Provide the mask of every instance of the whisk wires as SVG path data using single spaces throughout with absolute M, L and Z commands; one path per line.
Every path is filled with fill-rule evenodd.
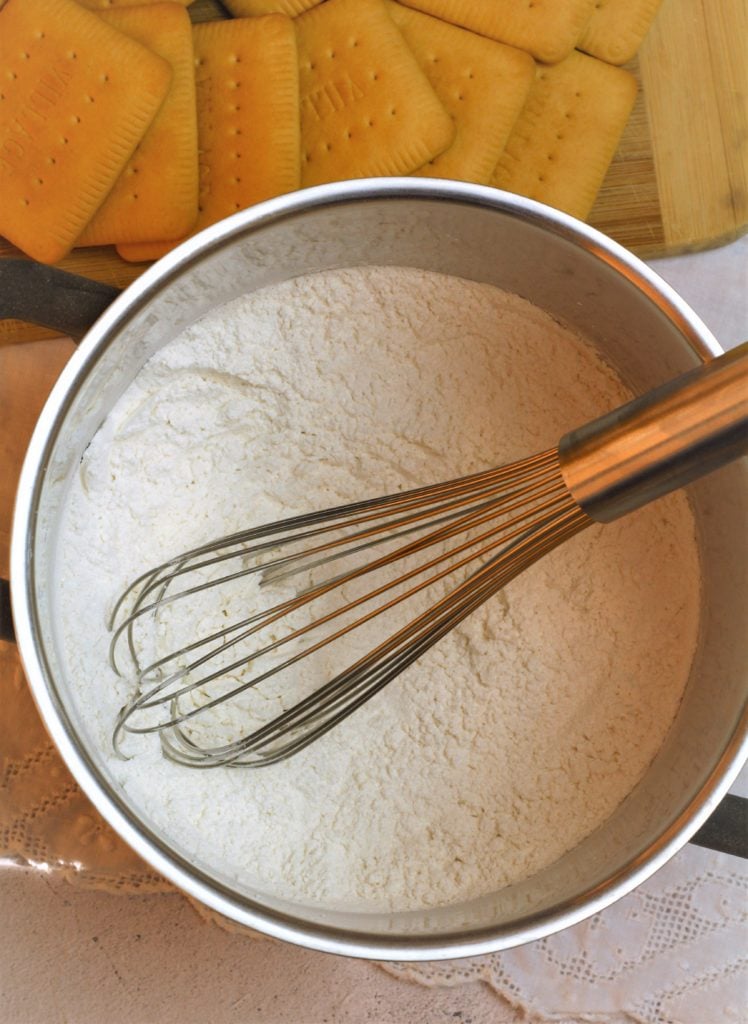
M 119 673 L 118 652 L 124 640 L 135 677 L 135 694 L 118 716 L 112 741 L 119 752 L 125 733 L 160 733 L 163 752 L 171 760 L 194 767 L 270 765 L 295 754 L 353 713 L 530 564 L 591 522 L 567 492 L 554 449 L 514 464 L 439 484 L 300 516 L 233 534 L 187 552 L 138 577 L 118 601 L 112 615 L 110 661 Z M 285 675 L 304 676 L 306 660 L 381 618 L 396 625 L 392 632 L 342 670 L 335 670 L 305 695 L 302 690 L 287 708 L 281 696 L 278 713 L 223 743 L 198 728 L 202 718 Z M 142 664 L 140 631 L 174 607 L 250 583 L 253 577 L 261 596 L 300 580 L 292 595 L 257 608 L 225 626 L 214 628 Z M 420 595 L 426 608 L 408 619 L 407 603 Z

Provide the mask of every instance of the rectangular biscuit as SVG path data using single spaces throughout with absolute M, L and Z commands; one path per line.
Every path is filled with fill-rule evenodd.
M 181 240 L 125 243 L 117 245 L 116 249 L 119 256 L 126 261 L 135 263 L 156 261 L 176 247 Z
M 53 263 L 66 254 L 113 186 L 154 117 L 169 88 L 172 72 L 168 63 L 71 0 L 9 0 L 0 10 L 0 93 L 3 114 L 0 125 L 0 233 L 33 258 Z
M 652 22 L 662 0 L 597 0 L 594 11 L 578 43 L 578 48 L 598 58 L 617 65 L 623 64 L 634 57 Z
M 529 54 L 481 36 L 393 2 L 388 5 L 389 12 L 410 47 L 444 107 L 451 116 L 455 127 L 455 139 L 449 148 L 413 173 L 419 176 L 441 177 L 487 184 L 534 80 L 535 64 Z
M 408 174 L 450 146 L 454 135 L 452 122 L 387 11 L 384 0 L 329 0 L 297 18 L 300 70 L 302 158 L 302 182 L 304 186 L 358 177 Z
M 406 5 L 509 45 L 528 51 L 539 60 L 549 63 L 558 62 L 569 54 L 576 44 L 593 11 L 596 0 L 493 0 L 403 0 Z
M 300 183 L 300 153 L 298 63 L 294 24 L 287 16 L 275 14 L 261 17 L 202 23 L 193 27 L 199 156 L 199 214 L 193 231 L 199 231 L 221 219 L 258 202 L 297 189 Z M 135 250 L 123 244 L 117 251 L 126 259 L 157 258 L 141 255 L 137 242 Z M 149 251 L 160 255 L 178 243 L 170 245 L 155 242 Z
M 540 66 L 526 103 L 511 133 L 491 181 L 492 185 L 545 203 L 582 219 L 588 215 L 615 151 L 634 102 L 637 90 L 636 79 L 627 72 L 574 50 L 561 64 Z
M 102 245 L 131 241 L 156 240 L 183 237 L 190 229 L 197 218 L 198 180 L 197 127 L 191 22 L 184 7 L 171 3 L 153 3 L 143 6 L 115 9 L 99 14 L 112 27 L 138 41 L 169 62 L 173 72 L 172 85 L 157 115 L 110 193 L 76 243 L 80 246 Z
M 150 0 L 76 0 L 79 4 L 91 10 L 94 10 L 99 12 L 128 7 L 144 5 L 152 1 Z M 185 7 L 189 6 L 194 0 L 170 0 Z
M 280 13 L 293 18 L 323 1 L 321 0 L 223 0 L 224 6 L 236 17 L 258 16 L 273 13 Z

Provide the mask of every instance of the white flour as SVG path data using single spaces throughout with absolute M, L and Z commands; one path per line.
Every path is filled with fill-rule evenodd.
M 563 433 L 626 399 L 625 388 L 589 347 L 522 300 L 485 286 L 405 269 L 362 269 L 313 275 L 243 298 L 202 320 L 152 359 L 120 401 L 86 453 L 70 497 L 61 544 L 59 583 L 69 676 L 84 722 L 130 800 L 190 856 L 241 882 L 276 894 L 336 906 L 407 909 L 471 898 L 530 875 L 579 842 L 612 812 L 646 770 L 674 717 L 689 670 L 698 626 L 699 574 L 692 518 L 683 495 L 675 495 L 619 523 L 586 531 L 519 578 L 338 729 L 286 763 L 263 770 L 191 771 L 163 760 L 156 736 L 128 738 L 126 763 L 110 754 L 112 721 L 131 690 L 108 669 L 105 618 L 122 587 L 146 568 L 212 537 L 264 521 L 476 471 L 552 447 Z

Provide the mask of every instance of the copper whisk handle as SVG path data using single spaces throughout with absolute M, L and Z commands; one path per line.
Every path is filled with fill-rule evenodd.
M 718 357 L 564 436 L 559 445 L 561 472 L 572 495 L 589 517 L 603 523 L 616 519 L 723 466 L 748 451 L 748 342 Z

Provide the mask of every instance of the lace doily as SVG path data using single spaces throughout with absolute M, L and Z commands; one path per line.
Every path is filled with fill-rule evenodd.
M 685 848 L 650 880 L 606 910 L 581 923 L 555 935 L 510 951 L 461 960 L 420 964 L 380 964 L 389 974 L 430 986 L 455 986 L 477 981 L 485 982 L 519 1011 L 518 1020 L 618 1024 L 724 1024 L 748 1020 L 748 936 L 745 925 L 748 914 L 748 867 L 736 858 L 691 846 Z
M 120 892 L 165 892 L 174 890 L 164 879 L 143 863 L 111 829 L 79 789 L 46 733 L 32 700 L 15 646 L 0 642 L 0 747 L 0 857 L 59 872 L 78 884 Z

